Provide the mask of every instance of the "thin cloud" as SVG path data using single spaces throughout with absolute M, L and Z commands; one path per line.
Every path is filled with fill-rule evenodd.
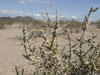
M 42 15 L 40 14 L 36 13 L 38 14 L 33 14 L 33 16 L 40 17 Z
M 0 15 L 5 16 L 6 15 L 7 17 L 7 15 L 12 17 L 13 16 L 24 16 L 37 17 L 42 17 L 42 15 L 38 13 L 33 13 L 27 12 L 29 13 L 22 11 L 18 11 L 12 10 L 14 11 L 8 10 L 0 10 Z
M 28 16 L 32 16 L 32 13 L 27 13 Z
M 4 10 L 0 10 L 0 15 L 4 15 L 13 16 L 24 16 L 24 12 L 22 11 L 16 11 Z
M 33 2 L 35 0 L 20 0 L 20 3 L 25 4 L 23 3 L 29 2 Z
M 9 10 L 0 10 L 0 14 L 9 14 Z
M 38 13 L 27 13 L 26 15 L 33 17 L 41 17 L 42 15 Z
M 72 19 L 77 19 L 77 17 L 75 16 L 71 16 Z
M 39 19 L 43 19 L 43 15 L 39 13 L 33 13 L 29 12 L 17 11 L 13 10 L 15 11 L 7 10 L 0 10 L 0 15 L 4 16 L 6 16 L 4 15 L 13 17 L 18 16 L 28 16 L 33 17 Z M 56 15 L 50 15 L 48 16 L 52 19 L 55 19 L 56 17 Z M 58 16 L 59 20 L 60 19 L 66 18 L 66 16 Z M 44 15 L 45 17 L 47 16 L 45 15 Z M 73 18 L 75 18 L 74 15 Z
M 39 2 L 46 3 L 50 0 L 20 0 L 20 3 L 23 4 L 30 2 Z

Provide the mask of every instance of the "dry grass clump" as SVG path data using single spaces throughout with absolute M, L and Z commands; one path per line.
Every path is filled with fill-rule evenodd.
M 85 35 L 86 30 L 88 25 L 89 25 L 88 21 L 91 13 L 96 11 L 97 9 L 98 8 L 91 7 L 90 11 L 89 12 L 88 16 L 85 16 L 84 21 L 84 25 L 82 27 L 82 35 L 78 38 L 76 38 L 76 41 L 78 42 L 72 43 L 71 39 L 72 41 L 71 33 L 70 29 L 67 29 L 67 35 L 68 45 L 65 45 L 63 49 L 59 49 L 59 46 L 57 37 L 57 31 L 59 28 L 59 22 L 57 12 L 56 10 L 56 23 L 53 27 L 53 29 L 52 36 L 50 41 L 48 41 L 47 37 L 45 37 L 44 33 L 41 34 L 43 34 L 42 38 L 44 39 L 43 43 L 37 49 L 32 43 L 32 37 L 30 38 L 26 36 L 27 34 L 25 27 L 23 27 L 23 44 L 25 52 L 25 54 L 23 56 L 30 62 L 32 67 L 33 67 L 32 71 L 33 72 L 28 74 L 23 71 L 25 70 L 22 70 L 21 74 L 19 74 L 17 67 L 16 68 L 16 74 L 18 75 L 100 75 L 100 43 L 96 43 L 93 39 L 97 37 L 93 34 L 91 38 L 86 38 Z

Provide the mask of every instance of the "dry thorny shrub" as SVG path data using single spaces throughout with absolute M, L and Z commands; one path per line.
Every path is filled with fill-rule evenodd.
M 78 38 L 76 38 L 77 43 L 72 43 L 71 39 L 71 33 L 70 29 L 67 29 L 68 33 L 67 34 L 68 39 L 65 40 L 68 40 L 69 45 L 64 47 L 62 50 L 59 50 L 59 45 L 57 39 L 57 29 L 59 29 L 59 22 L 57 12 L 56 10 L 56 24 L 52 27 L 54 27 L 53 30 L 52 36 L 50 41 L 49 42 L 43 33 L 42 32 L 43 36 L 41 37 L 45 40 L 43 42 L 39 48 L 34 47 L 34 45 L 32 43 L 32 37 L 27 37 L 27 33 L 25 27 L 23 27 L 23 45 L 25 50 L 25 54 L 23 56 L 30 62 L 33 67 L 32 73 L 26 75 L 100 75 L 100 44 L 94 41 L 94 37 L 95 38 L 97 37 L 93 34 L 91 38 L 86 38 L 85 35 L 86 30 L 89 23 L 88 22 L 89 18 L 91 13 L 96 11 L 98 8 L 91 7 L 91 8 L 89 12 L 88 16 L 85 16 L 84 21 L 84 26 L 82 28 L 82 35 Z M 19 75 L 19 73 L 17 67 L 16 68 L 16 74 Z M 22 75 L 24 75 L 24 70 L 22 70 Z M 49 18 L 48 14 L 47 13 L 47 18 Z

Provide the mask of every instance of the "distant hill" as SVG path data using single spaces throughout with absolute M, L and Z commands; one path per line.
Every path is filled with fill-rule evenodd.
M 35 24 L 40 23 L 40 20 L 37 20 L 31 17 L 27 16 L 23 17 L 22 16 L 18 16 L 16 17 L 0 17 L 0 25 L 8 24 L 11 25 L 14 23 L 20 23 L 27 24 L 31 23 Z

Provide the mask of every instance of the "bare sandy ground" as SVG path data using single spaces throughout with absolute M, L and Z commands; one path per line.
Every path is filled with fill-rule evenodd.
M 14 68 L 15 65 L 20 66 L 24 66 L 25 65 L 25 61 L 22 55 L 24 52 L 23 53 L 23 48 L 21 45 L 20 47 L 21 41 L 14 38 L 21 36 L 21 30 L 23 29 L 17 27 L 19 26 L 15 25 L 13 25 L 15 26 L 8 27 L 5 29 L 1 29 L 0 32 L 0 75 L 15 75 Z
M 0 75 L 16 75 L 15 72 L 14 68 L 15 66 L 16 65 L 20 67 L 22 67 L 26 65 L 27 63 L 27 62 L 22 55 L 24 52 L 24 50 L 22 46 L 20 46 L 21 42 L 20 40 L 16 39 L 16 37 L 20 37 L 21 35 L 22 28 L 17 27 L 20 25 L 15 24 L 15 25 L 7 27 L 6 29 L 0 29 Z M 91 30 L 95 32 L 94 33 L 98 35 L 99 37 L 97 37 L 98 41 L 100 41 L 99 39 L 100 39 L 100 29 L 96 29 L 96 28 L 92 26 L 93 27 L 89 27 L 88 30 L 88 34 L 86 35 L 91 35 Z M 76 35 L 77 37 L 77 34 Z

